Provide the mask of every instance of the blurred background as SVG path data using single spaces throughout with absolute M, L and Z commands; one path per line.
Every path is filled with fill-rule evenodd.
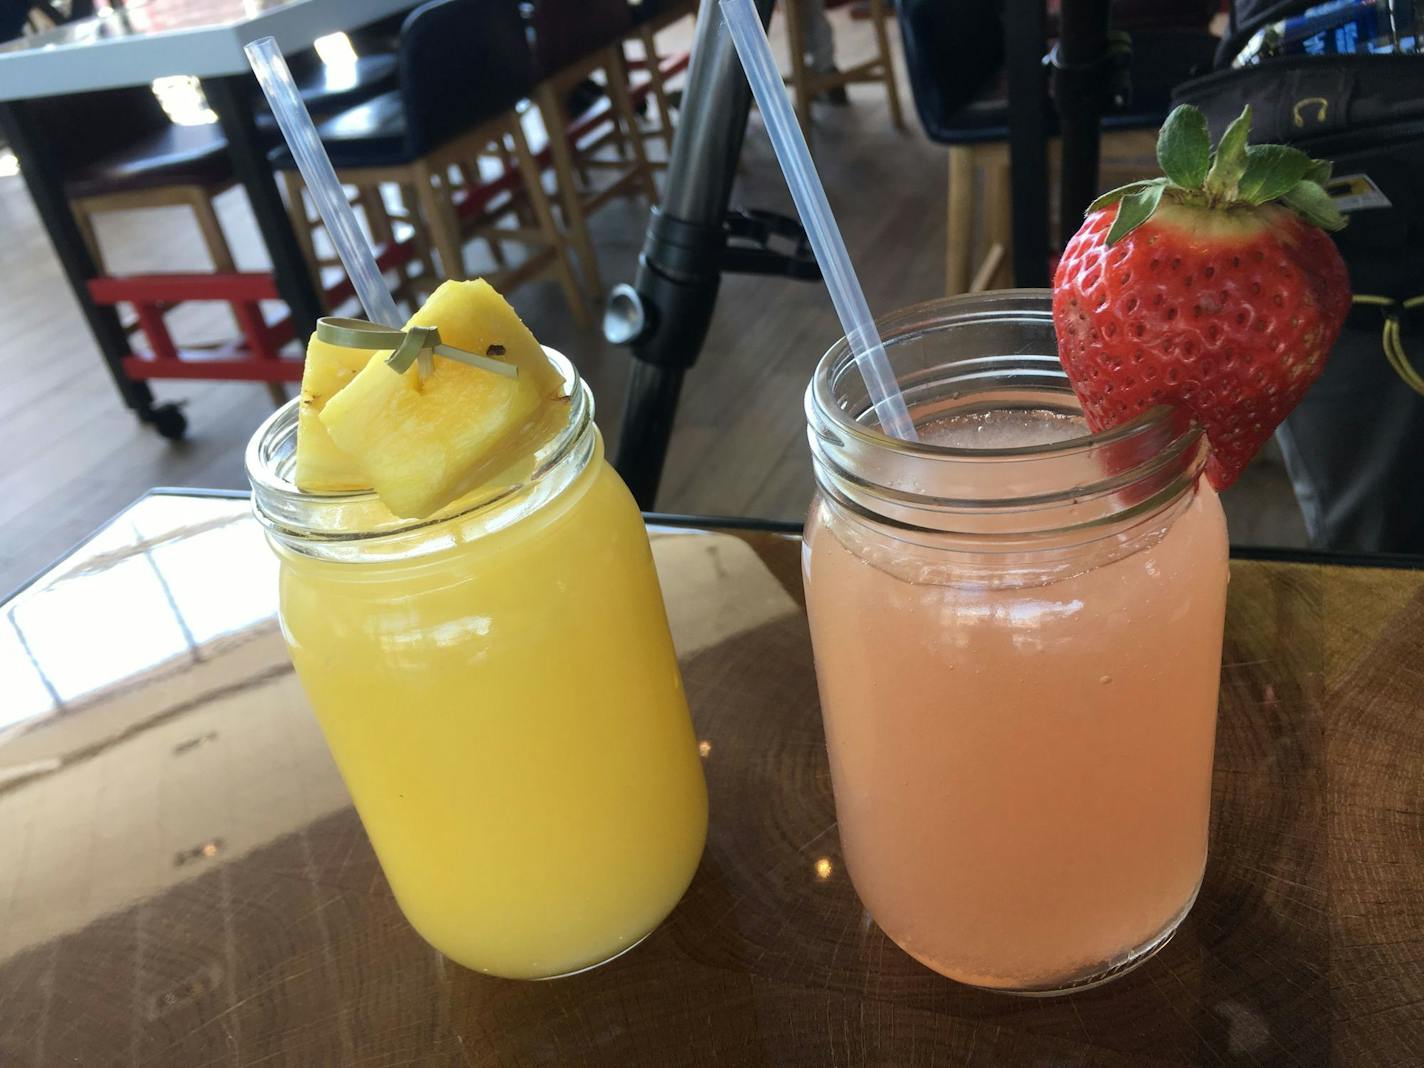
M 140 374 L 181 362 L 180 377 L 156 374 L 148 422 L 137 420 L 116 389 L 25 178 L 24 144 L 0 148 L 0 456 L 0 590 L 12 588 L 152 486 L 244 488 L 243 449 L 256 426 L 295 388 L 301 348 L 269 283 L 273 260 L 245 189 L 242 153 L 234 153 L 209 80 L 169 74 L 144 85 L 26 98 L 24 124 L 8 110 L 7 137 L 44 144 L 48 178 L 73 211 L 80 243 L 101 275 L 148 282 L 103 291 Z M 371 239 L 405 308 L 441 277 L 490 275 L 543 342 L 569 355 L 593 386 L 605 438 L 617 441 L 631 357 L 602 336 L 602 303 L 611 286 L 632 280 L 680 111 L 697 5 L 669 0 L 515 3 L 443 0 L 363 26 L 342 26 L 288 57 Z M 769 30 L 849 248 L 876 314 L 954 292 L 1013 284 L 1016 208 L 1010 199 L 1009 114 L 1040 102 L 1014 95 L 1005 37 L 1025 21 L 1014 5 L 915 0 L 820 4 L 778 3 Z M 684 386 L 655 507 L 663 512 L 801 519 L 812 491 L 801 398 L 815 362 L 841 332 L 823 286 L 789 278 L 727 273 L 704 347 Z M 1102 119 L 1100 188 L 1155 173 L 1154 135 L 1180 87 L 1217 67 L 1265 69 L 1313 47 L 1286 25 L 1294 6 L 1212 3 L 1117 3 L 1111 9 L 1117 79 Z M 102 48 L 183 25 L 214 6 L 162 0 L 126 4 L 2 1 L 0 30 L 15 39 L 0 55 L 0 104 L 26 94 L 5 77 L 17 56 L 68 31 Z M 1269 447 L 1224 498 L 1235 544 L 1404 551 L 1418 547 L 1419 523 L 1408 516 L 1369 540 L 1306 524 L 1279 448 Z M 254 85 L 246 99 L 309 272 L 327 309 L 355 309 Z M 755 108 L 737 169 L 732 206 L 795 214 Z M 1389 438 L 1400 451 L 1418 434 L 1420 398 L 1405 389 Z M 1038 57 L 1059 35 L 1055 2 L 1026 20 L 1042 29 Z M 1057 236 L 1057 142 L 1048 146 L 1049 234 Z M 1360 359 L 1383 373 L 1381 389 L 1403 389 L 1376 344 Z M 1386 5 L 1334 5 L 1358 22 L 1368 6 L 1367 45 Z M 210 289 L 174 289 L 176 275 L 215 278 Z M 1396 57 L 1418 57 L 1395 27 Z M 1250 89 L 1226 87 L 1227 107 Z M 1220 57 L 1223 36 L 1237 51 Z

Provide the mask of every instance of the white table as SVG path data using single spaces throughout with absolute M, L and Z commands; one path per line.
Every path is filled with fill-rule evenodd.
M 277 288 L 290 308 L 296 336 L 305 338 L 322 312 L 316 288 L 291 227 L 255 125 L 251 104 L 254 82 L 242 47 L 248 42 L 271 35 L 286 53 L 302 49 L 322 35 L 352 29 L 413 7 L 417 0 L 130 0 L 122 8 L 0 46 L 0 124 L 20 162 L 22 173 L 69 281 L 124 400 L 147 423 L 156 419 L 148 384 L 128 378 L 120 363 L 130 348 L 114 309 L 94 304 L 87 283 L 99 273 L 69 210 L 62 177 L 45 142 L 44 131 L 25 104 L 29 99 L 141 85 L 167 75 L 197 75 L 229 143 L 235 173 L 244 186 L 271 258 Z

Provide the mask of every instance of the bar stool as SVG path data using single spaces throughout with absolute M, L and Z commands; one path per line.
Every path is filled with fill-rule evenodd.
M 353 47 L 359 54 L 388 52 L 393 54 L 399 50 L 400 32 L 406 18 L 419 4 L 409 2 L 404 9 L 345 32 Z
M 805 63 L 806 44 L 802 28 L 800 0 L 783 0 L 782 7 L 787 29 L 790 54 L 791 78 L 797 115 L 804 135 L 810 140 L 812 125 L 812 101 L 820 93 L 854 84 L 879 82 L 884 85 L 892 120 L 897 129 L 904 129 L 904 123 L 885 18 L 891 14 L 883 0 L 870 0 L 870 15 L 876 39 L 876 55 L 871 59 L 843 70 L 824 72 L 812 71 Z
M 670 153 L 674 131 L 673 108 L 667 83 L 671 73 L 686 66 L 687 53 L 669 56 L 659 53 L 656 40 L 658 34 L 685 18 L 695 18 L 698 10 L 698 0 L 630 0 L 629 4 L 632 15 L 632 32 L 624 41 L 635 39 L 640 43 L 641 55 L 637 61 L 629 61 L 629 68 L 646 72 L 649 89 L 657 105 L 658 126 L 644 131 L 644 140 L 657 139 L 663 141 L 666 151 Z M 666 166 L 655 162 L 653 166 Z
M 191 209 L 215 271 L 233 271 L 232 255 L 213 206 L 213 198 L 235 183 L 225 139 L 217 125 L 177 126 L 170 122 L 152 91 L 144 86 L 95 93 L 48 98 L 33 102 L 51 135 L 51 144 L 65 178 L 65 190 L 80 231 L 101 271 L 105 260 L 92 223 L 96 216 L 108 212 L 178 206 Z
M 395 51 L 378 51 L 354 56 L 350 62 L 325 63 L 315 51 L 308 49 L 288 57 L 288 64 L 304 104 L 313 117 L 328 116 L 347 109 L 398 86 L 398 60 Z M 280 134 L 263 94 L 259 90 L 252 95 L 258 128 L 272 134 L 274 141 L 280 139 Z
M 533 96 L 543 119 L 560 197 L 564 224 L 578 253 L 587 292 L 595 304 L 601 299 L 602 281 L 586 217 L 618 195 L 640 191 L 656 204 L 656 189 L 629 92 L 629 72 L 620 45 L 633 23 L 627 0 L 535 0 L 528 12 L 539 82 Z M 568 114 L 567 94 L 576 86 L 601 72 L 607 95 L 580 117 Z M 612 171 L 608 184 L 596 188 L 588 176 L 595 171 Z M 609 159 L 600 151 L 609 144 L 618 147 L 618 159 Z
M 222 274 L 236 271 L 232 253 L 214 206 L 215 197 L 236 184 L 224 136 L 215 124 L 179 126 L 170 122 L 150 87 L 143 86 L 32 101 L 50 133 L 50 143 L 64 178 L 64 190 L 78 229 L 100 273 L 105 273 L 105 258 L 93 221 L 103 213 L 176 207 L 191 211 L 214 272 Z M 234 314 L 259 322 L 262 314 L 255 303 L 232 302 Z M 138 316 L 124 323 L 127 333 L 147 332 L 141 307 Z M 266 383 L 274 403 L 286 401 L 285 390 L 279 381 Z M 151 347 L 160 344 L 152 333 L 147 333 Z
M 1002 75 L 1003 27 L 992 7 L 973 1 L 949 5 L 940 0 L 901 0 L 900 20 L 907 67 L 917 111 L 929 139 L 949 146 L 949 177 L 945 293 L 976 292 L 1006 282 L 1012 275 L 1012 233 L 1008 139 L 1008 101 Z M 1132 32 L 1132 101 L 1125 109 L 1104 116 L 1100 184 L 1105 190 L 1154 172 L 1156 132 L 1170 110 L 1172 86 L 1211 65 L 1218 40 L 1205 30 L 1153 29 Z M 982 220 L 983 256 L 975 257 L 974 219 Z M 1050 143 L 1050 174 L 1057 168 L 1057 142 Z M 1056 133 L 1056 114 L 1049 109 L 1049 134 Z M 976 188 L 982 182 L 985 192 L 982 201 Z
M 464 243 L 468 234 L 485 238 L 501 263 L 499 243 L 507 241 L 541 247 L 542 252 L 490 279 L 503 289 L 552 270 L 577 321 L 586 326 L 589 320 L 563 239 L 556 225 L 515 106 L 534 89 L 530 54 L 519 12 L 510 0 L 434 0 L 413 11 L 403 25 L 399 55 L 400 87 L 322 121 L 317 128 L 342 183 L 355 187 L 376 241 L 390 240 L 390 218 L 380 188 L 388 183 L 400 188 L 418 247 L 432 245 L 446 278 L 465 276 Z M 272 164 L 284 172 L 289 207 L 299 236 L 315 226 L 305 203 L 303 185 L 289 151 L 284 145 L 271 153 Z M 480 157 L 514 158 L 515 170 L 498 180 L 466 182 L 466 176 L 478 175 Z M 521 199 L 529 208 L 535 225 L 510 228 L 497 225 Z

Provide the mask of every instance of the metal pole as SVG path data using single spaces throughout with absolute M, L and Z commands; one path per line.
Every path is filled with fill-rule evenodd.
M 653 507 L 685 370 L 696 362 L 716 304 L 726 241 L 725 218 L 750 108 L 750 91 L 715 0 L 702 0 L 684 97 L 671 153 L 662 205 L 652 213 L 634 284 L 616 286 L 611 293 L 603 327 L 611 342 L 631 345 L 634 363 L 614 462 L 643 510 Z M 756 0 L 764 24 L 769 20 L 774 0 Z
M 1054 93 L 1062 139 L 1062 169 L 1060 179 L 1060 238 L 1065 246 L 1079 228 L 1084 211 L 1098 193 L 1100 123 L 1108 87 L 1107 39 L 1110 10 L 1109 0 L 1063 0 L 1061 11 L 1061 31 L 1054 64 Z
M 1049 284 L 1048 263 L 1047 85 L 1043 62 L 1046 37 L 1045 6 L 1043 0 L 1008 0 L 1005 15 L 1006 58 L 1010 141 L 1014 280 L 1018 287 L 1043 288 Z

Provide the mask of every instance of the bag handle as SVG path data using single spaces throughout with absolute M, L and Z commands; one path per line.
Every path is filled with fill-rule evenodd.
M 1403 314 L 1424 306 L 1424 293 L 1401 301 L 1380 295 L 1364 294 L 1355 294 L 1352 302 L 1357 306 L 1379 307 L 1383 313 L 1382 343 L 1386 358 L 1399 377 L 1416 392 L 1424 397 L 1424 378 L 1414 367 L 1403 347 L 1401 319 Z

